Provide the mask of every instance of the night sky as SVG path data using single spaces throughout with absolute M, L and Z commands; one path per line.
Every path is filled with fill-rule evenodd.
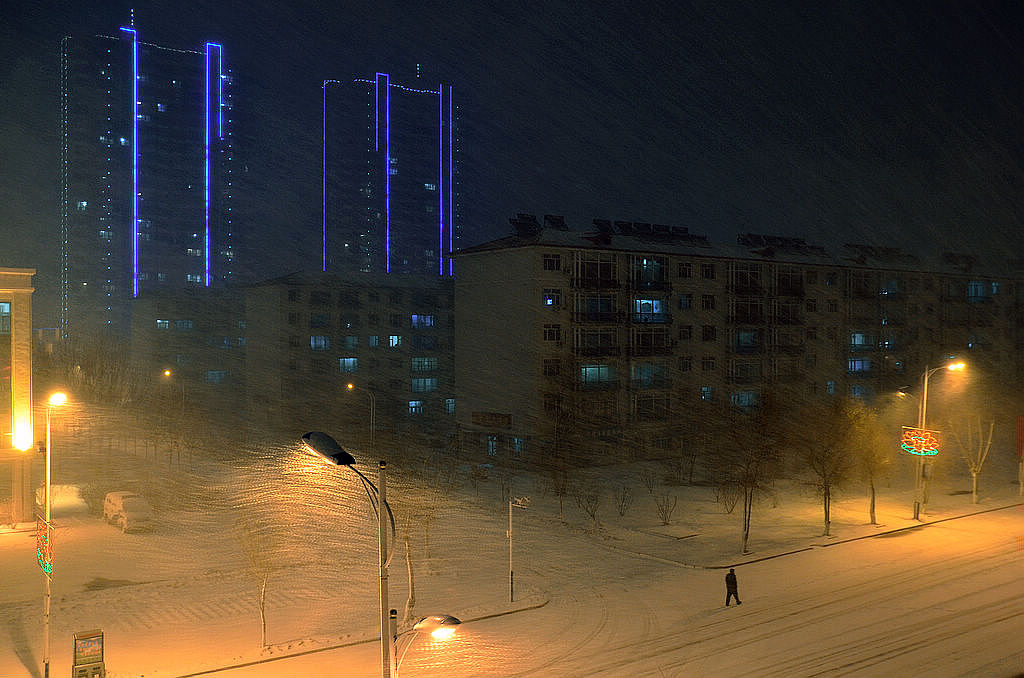
M 321 82 L 388 71 L 396 82 L 412 81 L 418 63 L 429 84 L 451 82 L 459 110 L 461 203 L 466 246 L 507 234 L 507 218 L 519 211 L 565 215 L 572 226 L 585 227 L 596 217 L 673 224 L 731 243 L 741 231 L 790 235 L 823 245 L 860 242 L 934 251 L 964 248 L 979 254 L 1011 254 L 1019 248 L 1024 210 L 1022 122 L 1024 118 L 1024 10 L 1017 2 L 932 2 L 925 0 L 809 3 L 719 2 L 619 3 L 302 3 L 298 2 L 156 2 L 134 6 L 141 41 L 197 49 L 207 40 L 220 41 L 239 81 L 235 84 L 238 158 L 249 170 L 241 180 L 253 223 L 243 229 L 264 276 L 314 267 L 319 246 Z M 5 0 L 0 15 L 0 266 L 37 267 L 37 325 L 53 324 L 59 233 L 59 41 L 64 34 L 114 33 L 129 20 L 129 4 L 74 2 L 26 3 Z

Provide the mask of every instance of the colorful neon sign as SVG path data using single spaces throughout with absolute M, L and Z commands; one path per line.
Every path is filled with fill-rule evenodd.
M 939 445 L 938 432 L 914 427 L 904 427 L 901 439 L 900 446 L 903 450 L 909 453 L 920 456 L 933 456 L 938 454 L 939 450 Z

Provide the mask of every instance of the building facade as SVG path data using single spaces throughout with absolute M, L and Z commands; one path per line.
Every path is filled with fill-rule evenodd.
M 291 430 L 324 430 L 337 432 L 340 440 L 356 437 L 365 443 L 371 417 L 381 441 L 387 433 L 422 434 L 439 440 L 454 423 L 452 280 L 435 276 L 368 274 L 344 276 L 316 272 L 298 273 L 246 287 L 248 412 L 251 419 Z
M 562 445 L 590 459 L 624 454 L 663 455 L 699 428 L 706 411 L 716 407 L 750 409 L 771 392 L 795 399 L 849 396 L 870 400 L 920 382 L 921 372 L 951 353 L 966 355 L 981 368 L 1020 372 L 1016 352 L 1020 337 L 1016 278 L 1001 264 L 983 266 L 969 258 L 949 255 L 931 264 L 891 249 L 848 245 L 835 252 L 796 239 L 753 234 L 740 236 L 736 245 L 719 245 L 684 229 L 648 224 L 595 220 L 593 232 L 570 231 L 559 218 L 518 215 L 513 236 L 460 251 L 455 296 L 458 418 L 467 451 L 544 462 Z
M 321 270 L 331 272 L 409 273 L 444 277 L 453 275 L 453 253 L 461 239 L 457 189 L 457 145 L 455 108 L 452 87 L 443 83 L 428 84 L 418 76 L 409 84 L 398 83 L 387 73 L 377 73 L 371 78 L 323 81 L 322 234 Z
M 148 291 L 209 287 L 233 279 L 237 267 L 231 208 L 232 176 L 232 76 L 221 45 L 210 41 L 195 48 L 179 49 L 149 43 L 133 24 L 107 36 L 65 36 L 61 51 L 61 275 L 60 328 L 63 337 L 128 333 L 131 301 Z
M 0 475 L 0 524 L 10 524 L 32 520 L 34 512 L 32 467 L 35 456 L 35 437 L 33 424 L 32 355 L 32 277 L 35 273 L 34 269 L 14 268 L 0 268 Z

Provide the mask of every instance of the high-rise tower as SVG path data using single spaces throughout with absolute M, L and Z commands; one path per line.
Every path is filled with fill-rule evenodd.
M 457 144 L 452 86 L 443 84 L 425 85 L 418 75 L 412 86 L 395 83 L 387 73 L 377 73 L 371 78 L 323 81 L 323 205 L 321 269 L 335 273 L 350 271 L 432 274 L 446 277 L 453 274 L 452 254 L 461 238 L 457 197 Z
M 65 37 L 62 42 L 61 95 L 62 168 L 61 333 L 63 337 L 127 332 L 132 299 L 151 291 L 215 285 L 232 279 L 236 266 L 231 207 L 231 78 L 220 43 L 208 42 L 195 49 L 177 49 L 144 42 L 134 23 L 109 36 Z

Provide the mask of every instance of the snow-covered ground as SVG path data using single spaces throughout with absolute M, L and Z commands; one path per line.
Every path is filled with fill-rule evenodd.
M 414 577 L 413 616 L 448 612 L 468 622 L 444 644 L 416 636 L 402 663 L 402 676 L 531 676 L 846 675 L 1010 676 L 1024 671 L 1021 636 L 1024 631 L 1024 508 L 1005 468 L 983 475 L 981 502 L 972 505 L 967 477 L 950 473 L 933 487 L 926 528 L 910 530 L 912 496 L 898 467 L 891 485 L 880 489 L 877 526 L 869 525 L 864 490 L 853 486 L 835 501 L 831 537 L 822 537 L 820 502 L 796 484 L 780 483 L 776 496 L 755 507 L 749 554 L 740 554 L 740 509 L 726 513 L 707 486 L 664 486 L 659 465 L 646 467 L 660 477 L 652 496 L 640 480 L 640 465 L 621 465 L 578 474 L 575 480 L 603 488 L 597 525 L 567 496 L 562 510 L 545 477 L 524 474 L 513 478 L 512 495 L 531 497 L 529 508 L 513 512 L 516 601 L 508 601 L 508 510 L 496 477 L 429 488 L 405 475 L 396 460 L 388 486 L 400 534 L 391 570 L 391 605 L 403 613 L 409 593 L 407 554 Z M 103 489 L 149 490 L 157 507 L 159 527 L 149 534 L 123 534 L 72 502 L 56 513 L 51 674 L 70 675 L 74 632 L 104 630 L 108 676 L 370 676 L 379 674 L 376 530 L 366 497 L 351 471 L 323 467 L 294 446 L 240 465 L 116 457 L 67 457 L 55 482 L 83 480 L 75 465 L 102 468 Z M 34 553 L 34 532 L 2 530 L 0 539 L 0 676 L 42 676 L 43 580 Z M 722 566 L 737 566 L 743 607 L 725 609 Z M 660 525 L 653 495 L 674 495 L 679 501 L 669 525 Z M 262 647 L 258 595 L 262 574 L 267 574 L 267 647 Z M 613 498 L 627 486 L 633 500 L 621 516 Z M 969 518 L 945 519 L 1007 506 Z

